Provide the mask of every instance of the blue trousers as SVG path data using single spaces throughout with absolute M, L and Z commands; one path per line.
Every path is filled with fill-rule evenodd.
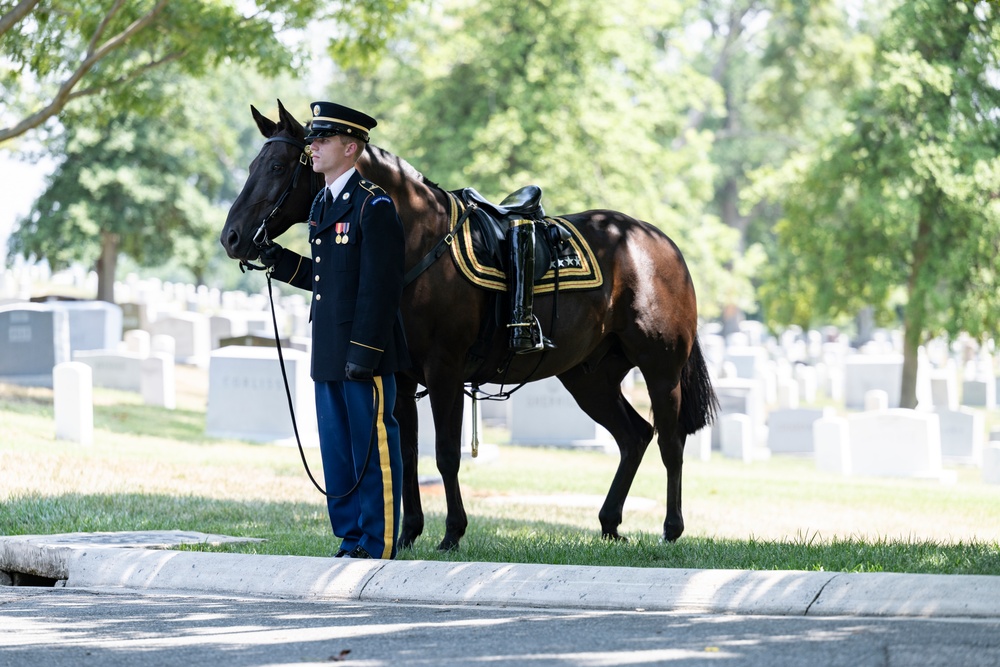
M 340 548 L 350 551 L 359 545 L 375 558 L 394 558 L 400 522 L 402 466 L 398 424 L 393 415 L 396 393 L 395 376 L 377 376 L 371 381 L 315 382 L 315 391 L 319 436 L 326 490 L 329 495 L 345 495 L 361 480 L 356 490 L 343 498 L 327 498 L 327 504 L 333 533 L 342 540 Z

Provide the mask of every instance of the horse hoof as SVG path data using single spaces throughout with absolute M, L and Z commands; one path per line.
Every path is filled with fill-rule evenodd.
M 664 541 L 670 543 L 674 542 L 682 535 L 683 531 L 683 526 L 678 527 L 669 527 L 664 529 L 663 537 Z
M 605 531 L 602 535 L 602 539 L 618 542 L 627 543 L 628 539 L 627 537 L 619 534 L 616 529 L 612 531 Z
M 400 532 L 400 534 L 397 540 L 397 548 L 411 548 L 414 544 L 416 540 L 420 535 L 422 531 L 403 528 Z
M 439 551 L 448 551 L 457 550 L 459 545 L 459 539 L 446 535 L 439 545 L 437 547 Z

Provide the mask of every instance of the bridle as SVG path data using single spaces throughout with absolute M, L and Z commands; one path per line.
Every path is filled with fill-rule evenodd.
M 298 148 L 302 151 L 296 163 L 291 176 L 284 189 L 271 210 L 263 219 L 253 238 L 253 242 L 259 249 L 271 244 L 267 231 L 267 225 L 279 212 L 290 194 L 297 186 L 303 167 L 310 164 L 310 155 L 307 142 L 296 138 L 281 136 L 274 136 L 265 140 L 264 146 L 274 142 L 280 142 L 290 144 Z M 265 267 L 252 263 L 245 259 L 241 259 L 240 264 L 241 271 L 252 270 L 264 270 Z M 314 197 L 318 190 L 314 191 L 310 183 L 310 198 Z

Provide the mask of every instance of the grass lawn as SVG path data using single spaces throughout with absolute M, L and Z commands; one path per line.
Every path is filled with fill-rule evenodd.
M 601 540 L 597 514 L 615 469 L 618 458 L 602 453 L 500 445 L 497 458 L 465 461 L 460 475 L 470 526 L 459 550 L 442 554 L 435 549 L 444 532 L 445 506 L 442 487 L 428 484 L 421 491 L 427 526 L 415 549 L 402 552 L 399 558 L 468 561 L 561 563 L 658 567 L 926 572 L 1000 575 L 1000 486 L 983 485 L 979 469 L 958 468 L 956 484 L 908 480 L 845 478 L 817 472 L 810 458 L 780 457 L 749 465 L 715 456 L 712 461 L 687 463 L 684 478 L 685 535 L 673 545 L 659 540 L 665 512 L 665 473 L 654 445 L 648 451 L 630 493 L 621 530 L 629 542 L 611 543 Z M 205 371 L 178 365 L 178 409 L 171 411 L 145 406 L 136 394 L 95 389 L 95 444 L 88 447 L 54 439 L 51 390 L 0 385 L 0 534 L 177 529 L 266 538 L 267 542 L 215 548 L 241 552 L 330 556 L 337 547 L 327 523 L 325 504 L 305 475 L 296 449 L 205 437 Z M 321 468 L 318 449 L 309 449 L 306 456 L 318 480 Z M 433 463 L 425 460 L 422 475 L 434 475 Z

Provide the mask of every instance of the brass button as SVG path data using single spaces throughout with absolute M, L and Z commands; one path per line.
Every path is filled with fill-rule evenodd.
M 321 261 L 321 257 L 320 256 L 316 256 L 318 257 L 315 257 L 315 262 L 318 263 Z
M 320 238 L 318 238 L 314 240 L 314 242 L 316 245 L 320 245 L 322 241 L 322 239 Z
M 321 300 L 321 294 L 316 294 L 315 297 L 316 301 Z
M 320 280 L 320 275 L 315 275 L 314 277 L 314 281 L 317 282 Z

